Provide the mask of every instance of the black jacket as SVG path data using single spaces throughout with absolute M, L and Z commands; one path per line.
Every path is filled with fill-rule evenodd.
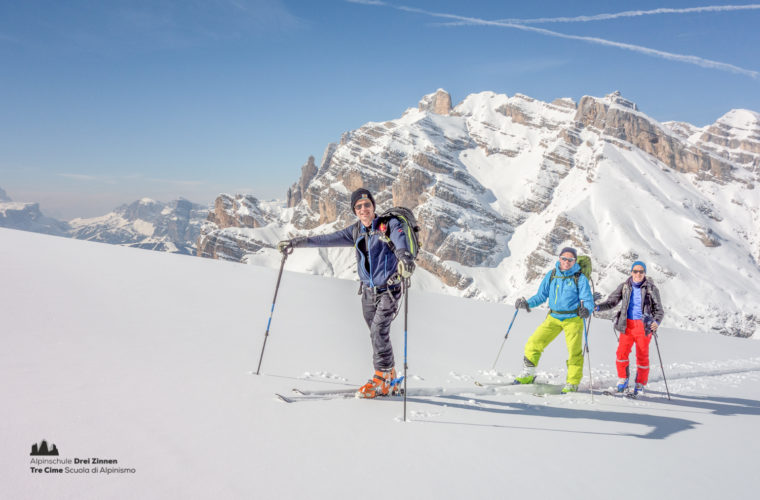
M 608 296 L 607 300 L 597 305 L 599 311 L 605 311 L 613 308 L 619 303 L 621 303 L 621 307 L 617 314 L 614 325 L 617 331 L 624 332 L 626 328 L 627 313 L 630 299 L 632 292 L 632 279 L 629 278 L 616 288 L 616 290 Z M 664 312 L 661 301 L 659 291 L 655 285 L 645 277 L 641 285 L 642 301 L 642 316 L 652 318 L 660 325 L 664 316 Z

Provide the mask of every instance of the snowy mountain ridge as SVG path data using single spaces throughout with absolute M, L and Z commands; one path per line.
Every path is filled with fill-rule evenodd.
M 195 254 L 197 240 L 200 233 L 200 227 L 208 212 L 208 207 L 196 204 L 182 198 L 165 204 L 145 197 L 130 204 L 120 206 L 110 213 L 100 217 L 74 219 L 69 222 L 73 238 L 176 253 Z
M 68 234 L 70 228 L 67 223 L 45 216 L 41 211 L 38 203 L 22 202 L 14 202 L 1 187 L 0 189 L 0 227 L 30 231 L 59 236 L 64 236 Z
M 180 199 L 165 203 L 146 198 L 118 207 L 111 212 L 102 216 L 89 218 L 78 218 L 65 222 L 44 215 L 41 211 L 38 203 L 14 202 L 0 189 L 0 199 L 5 198 L 0 204 L 0 226 L 15 229 L 133 247 L 192 255 L 197 253 L 196 245 L 202 224 L 208 215 L 208 207 L 196 204 L 184 199 Z
M 280 260 L 272 248 L 280 238 L 336 230 L 354 221 L 347 202 L 351 191 L 362 186 L 374 192 L 380 210 L 397 204 L 413 208 L 422 228 L 423 251 L 419 261 L 418 287 L 447 294 L 511 303 L 518 297 L 532 295 L 562 246 L 571 245 L 593 257 L 596 289 L 606 294 L 627 277 L 632 260 L 647 261 L 649 274 L 663 292 L 667 323 L 679 328 L 749 337 L 760 329 L 760 197 L 755 187 L 760 181 L 760 114 L 745 110 L 732 110 L 709 127 L 657 122 L 617 92 L 601 98 L 584 96 L 578 104 L 567 98 L 547 103 L 519 94 L 510 97 L 492 92 L 474 93 L 452 108 L 449 94 L 440 89 L 396 119 L 370 123 L 344 134 L 338 143 L 328 145 L 319 165 L 312 157 L 302 168 L 301 177 L 287 192 L 287 210 L 261 212 L 256 226 L 215 222 L 204 225 L 198 245 L 201 254 L 275 266 Z M 354 277 L 351 252 L 336 249 L 298 250 L 288 261 L 288 269 L 346 278 Z M 233 213 L 217 206 L 214 213 Z

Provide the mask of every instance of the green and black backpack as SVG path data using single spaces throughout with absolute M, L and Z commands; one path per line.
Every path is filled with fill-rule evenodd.
M 582 273 L 588 280 L 593 292 L 593 282 L 591 277 L 592 269 L 592 265 L 590 256 L 584 255 L 577 256 L 577 263 L 581 269 L 577 272 L 570 276 L 560 276 L 556 275 L 556 267 L 552 269 L 550 282 L 555 279 L 574 279 L 577 289 L 579 293 L 578 279 Z M 576 313 L 578 311 L 552 311 L 553 313 L 564 314 Z
M 420 244 L 418 234 L 420 230 L 415 217 L 412 211 L 405 207 L 394 207 L 378 215 L 378 230 L 381 240 L 388 244 L 392 251 L 395 251 L 395 246 L 390 237 L 389 219 L 397 219 L 401 225 L 404 234 L 406 238 L 410 253 L 415 260 L 419 254 Z M 353 227 L 353 237 L 355 242 L 360 238 L 360 221 Z

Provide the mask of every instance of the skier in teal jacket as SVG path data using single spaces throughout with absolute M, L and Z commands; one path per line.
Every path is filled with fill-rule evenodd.
M 542 281 L 536 294 L 527 300 L 523 297 L 516 301 L 515 308 L 530 310 L 548 300 L 550 311 L 545 320 L 534 332 L 525 344 L 522 373 L 515 379 L 515 383 L 529 384 L 534 382 L 536 368 L 543 352 L 550 343 L 564 330 L 568 352 L 566 385 L 562 389 L 563 393 L 577 391 L 583 373 L 583 356 L 582 343 L 584 323 L 583 319 L 589 316 L 594 307 L 594 300 L 588 280 L 577 263 L 577 251 L 573 248 L 567 247 L 562 249 L 554 270 L 548 272 Z

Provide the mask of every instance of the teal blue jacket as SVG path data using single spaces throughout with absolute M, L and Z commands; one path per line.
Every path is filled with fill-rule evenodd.
M 552 312 L 550 314 L 557 319 L 562 320 L 578 316 L 577 311 L 582 301 L 585 308 L 591 312 L 594 308 L 594 300 L 588 279 L 581 273 L 578 279 L 577 287 L 574 277 L 575 273 L 580 273 L 580 267 L 577 262 L 567 271 L 561 272 L 559 261 L 555 265 L 555 276 L 552 280 L 552 271 L 548 272 L 542 281 L 536 294 L 527 301 L 532 309 L 548 300 L 548 305 Z M 555 312 L 556 311 L 563 311 L 563 313 Z

